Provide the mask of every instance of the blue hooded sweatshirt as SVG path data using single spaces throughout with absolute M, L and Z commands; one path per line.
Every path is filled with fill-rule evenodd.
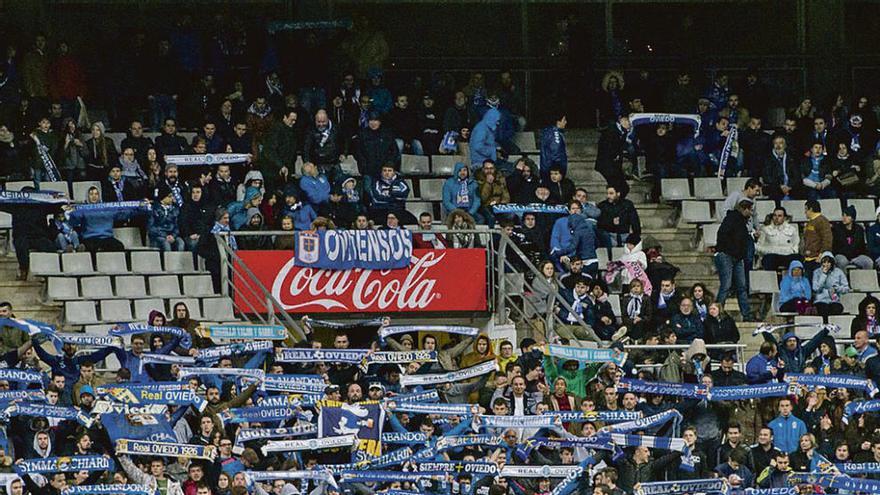
M 475 125 L 472 131 L 469 143 L 471 164 L 472 168 L 478 168 L 482 166 L 483 161 L 490 159 L 496 162 L 497 158 L 497 145 L 495 137 L 495 133 L 500 119 L 500 112 L 496 109 L 490 109 L 484 115 L 480 122 Z
M 596 237 L 594 229 L 587 221 L 584 217 L 578 214 L 573 214 L 568 216 L 568 226 L 571 233 L 571 238 L 568 245 L 564 250 L 560 252 L 558 257 L 565 256 L 577 256 L 587 264 L 593 260 L 597 260 L 596 247 Z
M 471 176 L 470 169 L 463 163 L 459 162 L 455 164 L 453 175 L 447 178 L 443 186 L 442 195 L 443 208 L 448 212 L 458 209 L 462 209 L 468 212 L 471 216 L 475 215 L 481 204 L 481 200 L 477 190 L 477 183 Z M 467 170 L 467 177 L 461 180 L 459 174 L 461 170 Z
M 70 214 L 69 219 L 71 226 L 81 231 L 81 239 L 106 239 L 114 237 L 113 230 L 114 221 L 124 221 L 137 214 L 150 213 L 146 206 L 134 211 L 123 209 L 115 210 L 93 211 L 75 210 Z
M 563 176 L 567 176 L 567 153 L 565 139 L 564 130 L 554 125 L 546 127 L 542 130 L 540 146 L 541 168 L 541 175 L 543 179 L 549 177 L 549 171 L 552 166 L 556 166 L 560 168 Z
M 794 260 L 790 263 L 787 274 L 782 279 L 780 286 L 780 290 L 779 303 L 783 304 L 789 301 L 797 299 L 802 299 L 811 300 L 811 283 L 803 276 L 803 272 L 800 277 L 794 277 L 792 273 L 794 268 L 799 268 L 803 270 L 803 265 L 800 261 Z
M 808 361 L 816 350 L 821 342 L 829 333 L 829 329 L 825 328 L 818 332 L 806 343 L 802 343 L 800 338 L 792 331 L 784 334 L 781 342 L 777 342 L 775 336 L 770 332 L 764 332 L 763 335 L 765 341 L 777 344 L 778 354 L 778 358 L 782 360 L 785 365 L 784 369 L 786 373 L 802 373 Z M 787 342 L 793 338 L 796 343 L 793 350 L 788 349 Z
M 291 206 L 286 204 L 281 211 L 280 217 L 288 216 L 292 218 L 295 230 L 301 231 L 304 230 L 310 230 L 312 222 L 318 217 L 314 209 L 308 204 L 303 204 L 302 202 L 298 202 Z
M 227 209 L 230 217 L 230 224 L 231 230 L 240 230 L 247 222 L 248 217 L 247 212 L 248 206 L 253 199 L 262 195 L 262 194 L 258 188 L 251 186 L 246 189 L 243 201 L 238 201 L 230 203 Z
M 328 202 L 330 193 L 330 184 L 327 178 L 322 173 L 315 177 L 304 175 L 300 178 L 299 186 L 303 196 L 302 201 L 315 207 Z

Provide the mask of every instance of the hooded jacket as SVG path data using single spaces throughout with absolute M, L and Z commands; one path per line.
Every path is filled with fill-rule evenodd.
M 473 217 L 481 206 L 481 198 L 477 191 L 477 182 L 472 178 L 470 170 L 464 163 L 459 162 L 454 166 L 454 171 L 452 176 L 446 179 L 443 186 L 442 193 L 443 195 L 442 200 L 444 209 L 448 212 L 458 209 L 462 209 L 468 212 Z M 459 179 L 459 172 L 464 169 L 468 172 L 466 179 Z M 466 195 L 462 195 L 463 190 L 466 190 Z
M 540 151 L 542 176 L 548 175 L 551 167 L 558 166 L 561 170 L 564 177 L 567 173 L 567 167 L 568 163 L 565 139 L 565 130 L 554 125 L 543 128 L 541 135 Z
M 757 384 L 766 383 L 774 379 L 770 369 L 776 367 L 777 361 L 777 357 L 771 358 L 763 354 L 759 353 L 748 360 L 746 367 L 746 373 L 748 384 Z M 777 377 L 782 376 L 778 372 Z
M 631 249 L 630 249 L 629 245 L 624 244 L 624 253 L 620 258 L 620 262 L 630 262 L 639 264 L 643 270 L 647 268 L 647 257 L 643 250 L 643 242 L 641 241 Z M 622 284 L 629 284 L 632 280 L 629 270 L 625 269 L 622 272 Z
M 493 108 L 488 110 L 483 116 L 480 122 L 475 125 L 472 131 L 469 143 L 470 147 L 470 159 L 473 167 L 478 168 L 482 166 L 483 161 L 489 159 L 495 161 L 497 160 L 497 146 L 495 134 L 501 115 L 499 111 Z
M 821 268 L 814 270 L 812 278 L 812 288 L 814 292 L 814 303 L 825 303 L 840 302 L 840 295 L 850 292 L 850 289 L 846 275 L 844 272 L 832 264 L 831 270 L 826 274 Z M 819 261 L 829 256 L 833 262 L 834 256 L 830 251 L 822 252 Z M 834 293 L 832 295 L 832 288 Z
M 229 204 L 227 210 L 230 217 L 230 228 L 233 230 L 240 230 L 243 226 L 247 224 L 248 216 L 247 211 L 252 200 L 263 195 L 257 187 L 248 187 L 245 192 L 243 201 L 234 202 Z
M 571 233 L 571 238 L 567 246 L 559 253 L 559 257 L 564 256 L 577 256 L 584 261 L 585 266 L 598 261 L 596 250 L 596 236 L 594 228 L 580 214 L 573 214 L 568 216 L 568 227 Z
M 511 198 L 504 175 L 500 172 L 495 172 L 493 182 L 488 182 L 482 168 L 481 168 L 474 174 L 478 185 L 481 203 L 489 208 L 492 204 L 503 204 L 510 203 Z
M 854 338 L 855 334 L 858 330 L 868 330 L 869 337 L 873 337 L 880 332 L 880 300 L 871 295 L 867 295 L 858 305 L 858 314 L 851 323 L 851 337 Z M 872 322 L 866 314 L 866 308 L 869 304 L 873 304 L 877 310 Z
M 812 294 L 810 282 L 802 275 L 798 277 L 792 276 L 793 269 L 798 268 L 803 269 L 803 265 L 800 261 L 794 260 L 790 263 L 787 273 L 781 280 L 780 287 L 779 303 L 783 304 L 789 301 L 797 299 L 803 299 L 810 300 Z
M 829 329 L 824 329 L 815 334 L 807 343 L 802 343 L 801 339 L 793 331 L 784 334 L 781 342 L 778 342 L 773 334 L 769 332 L 763 332 L 764 340 L 770 342 L 777 344 L 778 357 L 785 363 L 785 373 L 801 373 L 808 362 L 809 357 L 815 352 L 821 342 L 829 333 Z M 786 343 L 790 339 L 795 339 L 797 344 L 794 350 L 789 350 Z M 750 384 L 751 382 L 751 373 L 750 375 Z
M 773 223 L 761 226 L 760 234 L 755 249 L 758 254 L 766 254 L 789 255 L 798 254 L 799 250 L 800 239 L 797 226 L 792 224 L 786 220 L 780 226 Z
M 262 194 L 265 194 L 265 181 L 262 173 L 258 170 L 252 170 L 247 172 L 242 183 L 238 185 L 236 195 L 237 201 L 243 201 L 247 188 L 251 186 L 253 180 L 259 180 L 263 183 L 259 189 Z
M 174 204 L 168 205 L 164 205 L 159 201 L 155 201 L 153 207 L 151 220 L 148 231 L 151 240 L 162 240 L 168 235 L 179 237 L 178 219 L 180 214 L 180 209 Z
M 331 187 L 327 177 L 321 174 L 314 177 L 307 175 L 303 175 L 299 181 L 299 185 L 302 195 L 302 201 L 316 207 L 320 206 L 328 201 Z
M 868 251 L 868 255 L 874 260 L 880 259 L 880 221 L 877 221 L 869 226 L 867 230 L 866 237 Z M 880 208 L 878 208 L 876 217 L 880 217 Z

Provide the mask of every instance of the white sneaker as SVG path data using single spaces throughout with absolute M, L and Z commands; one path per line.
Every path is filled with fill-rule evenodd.
M 628 330 L 626 326 L 621 326 L 612 336 L 612 341 L 617 341 L 624 337 L 627 334 Z

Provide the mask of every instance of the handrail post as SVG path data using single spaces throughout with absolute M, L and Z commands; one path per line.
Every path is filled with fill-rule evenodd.
M 230 282 L 229 279 L 227 248 L 227 241 L 224 235 L 215 236 L 218 245 L 221 285 L 221 295 L 229 295 L 229 291 L 228 286 Z
M 506 279 L 504 267 L 504 262 L 506 258 L 506 251 L 509 240 L 506 235 L 501 234 L 497 253 L 496 266 L 496 287 L 495 291 L 496 299 L 495 323 L 500 324 L 506 321 L 506 302 L 505 298 L 506 290 Z

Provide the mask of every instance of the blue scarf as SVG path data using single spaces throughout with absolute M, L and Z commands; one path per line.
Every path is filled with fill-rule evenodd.
M 181 347 L 188 349 L 192 346 L 192 341 L 189 333 L 185 330 L 177 327 L 165 326 L 156 326 L 140 323 L 123 323 L 116 326 L 109 331 L 109 334 L 113 336 L 119 336 L 140 334 L 149 333 L 157 333 L 168 334 L 180 339 L 180 343 Z
M 128 484 L 123 485 L 117 484 L 103 484 L 101 485 L 86 485 L 70 486 L 63 491 L 61 495 L 156 495 L 160 492 L 157 490 L 152 490 L 142 485 Z
M 640 483 L 639 489 L 633 493 L 639 495 L 673 495 L 695 493 L 727 494 L 729 489 L 726 481 L 722 478 L 714 478 L 712 479 L 704 479 L 677 481 Z
M 223 233 L 227 234 L 226 238 L 229 245 L 232 250 L 238 250 L 237 242 L 235 238 L 231 233 L 230 227 L 228 225 L 224 225 L 216 221 L 210 232 L 213 234 L 218 234 Z
M 695 114 L 679 114 L 657 113 L 635 113 L 630 115 L 630 122 L 633 127 L 648 124 L 667 124 L 688 125 L 694 127 L 694 137 L 698 137 L 701 124 L 701 119 L 699 115 Z
M 39 192 L 19 191 L 5 191 L 0 191 L 0 204 L 40 205 L 50 204 L 57 205 L 70 203 L 68 199 L 63 197 L 60 192 L 48 191 Z
M 114 471 L 115 465 L 112 459 L 99 455 L 83 455 L 81 456 L 59 457 L 53 457 L 33 459 L 26 459 L 13 465 L 13 468 L 18 475 L 41 473 L 92 471 Z

